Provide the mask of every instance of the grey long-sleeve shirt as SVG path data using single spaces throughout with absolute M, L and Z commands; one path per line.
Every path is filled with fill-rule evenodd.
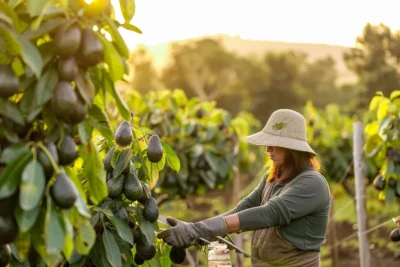
M 241 231 L 246 231 L 263 229 L 276 226 L 283 238 L 284 238 L 296 247 L 303 250 L 317 250 L 319 251 L 326 234 L 326 229 L 329 215 L 330 201 L 330 196 L 329 187 L 324 177 L 316 171 L 298 177 L 293 180 L 288 188 L 281 192 L 284 185 L 272 182 L 271 196 L 265 204 L 261 205 L 263 190 L 266 184 L 265 177 L 261 180 L 259 184 L 249 195 L 239 202 L 237 206 L 223 215 L 228 215 L 238 213 L 240 223 Z M 312 170 L 310 167 L 306 170 Z

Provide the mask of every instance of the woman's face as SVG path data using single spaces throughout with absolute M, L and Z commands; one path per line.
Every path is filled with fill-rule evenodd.
M 276 166 L 281 166 L 284 164 L 285 152 L 284 148 L 273 146 L 269 146 L 266 148 L 266 152 L 269 153 L 269 156 Z

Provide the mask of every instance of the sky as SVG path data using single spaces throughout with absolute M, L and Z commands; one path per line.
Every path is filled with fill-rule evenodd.
M 400 1 L 396 0 L 310 0 L 244 0 L 240 1 L 236 0 L 136 0 L 136 14 L 130 22 L 144 31 L 142 35 L 122 29 L 121 32 L 130 49 L 139 44 L 152 45 L 170 41 L 218 33 L 233 35 L 239 35 L 244 39 L 334 44 L 346 46 L 354 46 L 356 35 L 359 35 L 367 22 L 377 24 L 381 22 L 389 26 L 393 30 L 400 29 Z M 116 8 L 117 19 L 123 21 L 120 10 Z M 113 4 L 118 6 L 119 0 L 112 0 Z

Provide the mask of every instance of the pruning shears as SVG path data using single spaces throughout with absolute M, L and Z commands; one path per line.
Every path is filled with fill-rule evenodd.
M 229 241 L 219 236 L 217 236 L 213 237 L 221 243 L 224 243 L 229 249 L 233 249 L 238 253 L 240 253 L 244 255 L 245 257 L 253 259 L 254 261 L 261 262 L 259 259 L 257 259 L 246 252 L 245 251 L 234 244 L 232 239 L 227 234 L 228 238 L 232 241 Z M 160 222 L 164 224 L 164 225 L 171 226 L 163 215 L 159 215 L 158 220 Z M 206 244 L 211 244 L 211 242 L 203 238 L 200 238 L 199 240 Z

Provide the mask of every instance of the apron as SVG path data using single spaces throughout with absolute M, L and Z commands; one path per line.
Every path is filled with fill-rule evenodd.
M 320 267 L 320 251 L 309 251 L 299 250 L 281 236 L 277 227 L 268 228 L 254 231 L 251 240 L 251 255 L 263 262 L 261 263 L 252 261 L 252 267 L 274 267 L 278 266 L 293 267 Z M 261 205 L 265 205 L 271 196 L 272 183 L 266 183 L 263 192 L 263 197 Z M 281 192 L 283 192 L 290 183 L 289 181 L 283 188 Z

